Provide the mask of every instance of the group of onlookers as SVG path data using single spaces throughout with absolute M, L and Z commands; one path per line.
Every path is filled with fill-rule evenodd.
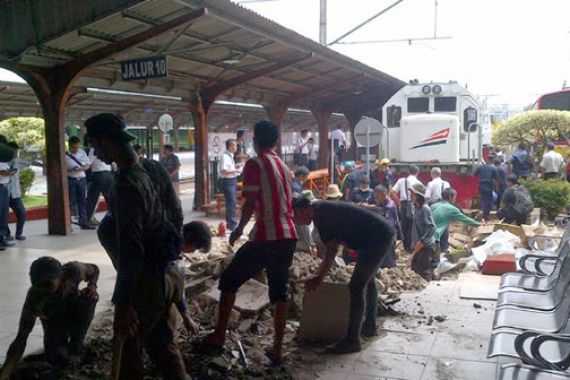
M 68 139 L 68 149 L 66 153 L 66 160 L 69 196 L 71 208 L 72 222 L 84 230 L 94 230 L 100 222 L 94 217 L 99 201 L 102 194 L 108 206 L 111 203 L 115 172 L 114 164 L 108 164 L 99 159 L 95 154 L 94 148 L 90 146 L 88 137 L 84 138 L 84 144 L 82 148 L 80 137 L 73 136 Z M 160 163 L 166 171 L 178 196 L 180 192 L 179 179 L 179 172 L 181 165 L 179 158 L 174 152 L 173 145 L 164 145 L 163 154 Z M 140 145 L 134 144 L 133 149 L 142 158 L 144 151 Z
M 345 163 L 346 174 L 342 182 L 341 189 L 336 185 L 330 185 L 324 195 L 327 200 L 344 201 L 359 205 L 383 216 L 393 228 L 398 239 L 402 241 L 405 251 L 412 254 L 410 265 L 414 270 L 427 279 L 431 279 L 439 262 L 439 253 L 448 251 L 449 225 L 454 222 L 466 223 L 471 226 L 479 226 L 478 222 L 464 214 L 455 204 L 457 192 L 451 188 L 449 183 L 441 178 L 441 169 L 436 167 L 431 170 L 432 179 L 425 187 L 418 178 L 419 169 L 416 165 L 409 167 L 407 174 L 393 183 L 393 175 L 388 158 L 377 162 L 368 176 L 364 169 L 356 168 L 352 162 Z M 300 167 L 294 172 L 293 189 L 293 197 L 314 197 L 311 192 L 302 188 L 309 173 L 308 168 Z M 308 226 L 296 226 L 298 233 L 297 249 L 308 250 L 315 245 L 318 238 L 314 233 L 309 233 Z M 396 267 L 398 261 L 394 243 L 383 258 L 380 268 Z M 351 259 L 350 251 L 345 257 Z

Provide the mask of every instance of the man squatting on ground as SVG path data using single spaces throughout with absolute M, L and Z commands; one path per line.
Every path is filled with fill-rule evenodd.
M 286 321 L 287 299 L 287 285 L 297 237 L 293 222 L 292 195 L 292 176 L 287 166 L 277 155 L 274 149 L 280 133 L 275 125 L 267 121 L 262 121 L 255 124 L 253 142 L 258 156 L 247 161 L 243 173 L 243 194 L 246 199 L 239 224 L 229 237 L 231 246 L 241 236 L 255 209 L 256 212 L 256 223 L 250 235 L 250 240 L 239 249 L 230 265 L 224 272 L 219 283 L 221 294 L 219 305 L 218 321 L 215 331 L 203 341 L 204 347 L 221 348 L 225 341 L 227 325 L 236 297 L 236 293 L 242 284 L 258 274 L 262 269 L 267 268 L 270 301 L 274 306 L 274 318 L 275 334 L 273 348 L 265 354 L 276 364 L 282 362 L 282 345 Z
M 18 332 L 6 355 L 6 360 L 0 372 L 0 379 L 5 380 L 9 379 L 17 364 L 24 354 L 27 340 L 35 325 L 36 318 L 40 318 L 44 332 L 44 349 L 46 360 L 56 367 L 63 367 L 67 365 L 71 355 L 77 355 L 82 346 L 85 336 L 94 316 L 95 307 L 98 300 L 97 285 L 99 270 L 96 265 L 77 262 L 70 262 L 63 265 L 53 257 L 41 257 L 33 262 L 30 268 L 30 278 L 32 285 L 28 291 L 20 318 Z M 79 291 L 79 286 L 83 281 L 88 285 Z
M 373 336 L 377 333 L 376 318 L 377 320 L 378 291 L 375 280 L 375 276 L 385 256 L 394 242 L 397 233 L 387 220 L 376 213 L 362 207 L 345 202 L 319 201 L 312 203 L 306 198 L 296 199 L 294 207 L 296 224 L 303 224 L 307 225 L 313 222 L 322 242 L 327 246 L 325 256 L 315 277 L 306 282 L 307 290 L 314 290 L 319 286 L 330 269 L 337 253 L 338 246 L 343 245 L 353 250 L 357 251 L 358 255 L 350 283 L 350 308 L 348 329 L 345 337 L 335 345 L 329 348 L 330 353 L 342 354 L 361 351 L 360 335 Z M 365 317 L 363 323 L 363 315 L 365 311 Z
M 170 181 L 156 179 L 168 176 L 160 166 L 149 160 L 140 160 L 130 143 L 134 138 L 126 129 L 126 124 L 120 116 L 112 114 L 100 114 L 86 120 L 87 134 L 95 150 L 95 155 L 108 164 L 115 162 L 118 168 L 114 186 L 114 194 L 110 215 L 103 220 L 99 236 L 104 247 L 109 253 L 117 270 L 117 278 L 112 301 L 115 306 L 114 330 L 117 347 L 122 347 L 119 375 L 120 379 L 139 379 L 143 377 L 143 345 L 164 379 L 185 379 L 186 373 L 181 354 L 173 340 L 174 330 L 168 319 L 173 317 L 172 305 L 180 303 L 183 298 L 183 281 L 175 261 L 179 258 L 182 241 L 181 235 L 182 215 L 178 201 L 170 204 L 176 197 Z

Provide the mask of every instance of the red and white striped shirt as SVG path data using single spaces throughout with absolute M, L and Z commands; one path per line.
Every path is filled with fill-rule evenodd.
M 274 150 L 270 149 L 258 154 L 258 156 L 247 161 L 243 171 L 244 180 L 243 187 L 243 193 L 246 198 L 254 197 L 257 201 L 256 206 L 256 223 L 250 235 L 250 240 L 255 242 L 280 240 L 297 238 L 293 220 L 292 197 L 292 185 L 293 177 L 288 167 L 277 155 Z

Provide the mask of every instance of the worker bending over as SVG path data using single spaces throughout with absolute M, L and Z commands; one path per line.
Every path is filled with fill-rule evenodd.
M 375 280 L 375 276 L 385 256 L 394 242 L 396 233 L 394 229 L 386 219 L 376 213 L 348 202 L 318 201 L 312 203 L 306 199 L 297 199 L 294 206 L 296 224 L 309 224 L 313 222 L 322 241 L 326 246 L 326 253 L 319 269 L 315 277 L 306 282 L 307 290 L 314 290 L 320 285 L 330 269 L 337 253 L 338 246 L 343 245 L 348 248 L 357 251 L 358 255 L 350 283 L 350 304 L 349 323 L 346 335 L 342 340 L 328 350 L 332 353 L 341 354 L 361 351 L 360 335 L 373 336 L 377 333 L 377 321 L 378 291 Z M 364 322 L 363 317 L 366 304 L 366 310 Z

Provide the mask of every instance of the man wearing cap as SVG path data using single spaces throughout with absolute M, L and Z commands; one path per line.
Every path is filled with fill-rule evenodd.
M 95 155 L 108 164 L 115 162 L 118 168 L 115 180 L 110 220 L 116 224 L 114 229 L 109 227 L 112 223 L 107 222 L 100 226 L 106 233 L 98 232 L 102 243 L 112 256 L 118 273 L 112 300 L 115 306 L 114 330 L 116 341 L 122 348 L 119 378 L 143 378 L 143 346 L 165 379 L 186 379 L 185 367 L 180 353 L 173 341 L 173 327 L 167 322 L 172 312 L 171 305 L 178 302 L 181 291 L 178 271 L 173 270 L 174 261 L 179 258 L 182 241 L 180 227 L 171 217 L 162 192 L 152 172 L 158 170 L 155 165 L 144 165 L 129 143 L 136 138 L 127 131 L 125 121 L 119 115 L 103 113 L 86 120 L 87 134 L 95 150 Z M 163 177 L 168 175 L 160 168 Z
M 429 281 L 433 278 L 433 269 L 437 267 L 439 263 L 439 251 L 435 241 L 435 236 L 436 226 L 432 214 L 431 209 L 427 203 L 425 194 L 426 190 L 424 186 L 420 183 L 415 183 L 410 190 L 410 199 L 415 208 L 413 220 L 412 237 L 413 251 L 409 263 L 409 267 L 425 279 Z
M 36 318 L 40 318 L 44 333 L 44 350 L 47 361 L 58 367 L 63 367 L 68 364 L 71 355 L 77 355 L 82 346 L 85 336 L 93 318 L 96 304 L 98 300 L 97 285 L 99 270 L 97 265 L 77 262 L 70 262 L 63 265 L 53 257 L 41 257 L 32 263 L 29 274 L 32 285 L 28 291 L 21 314 L 18 332 L 6 355 L 6 359 L 0 373 L 0 379 L 4 380 L 9 378 L 24 353 L 27 339 L 34 327 Z M 84 282 L 88 284 L 79 291 L 79 285 Z
M 389 167 L 390 161 L 387 157 L 377 161 L 377 165 L 376 169 L 372 172 L 371 179 L 371 187 L 375 188 L 379 185 L 384 186 L 388 190 L 388 194 L 390 193 L 393 182 L 393 175 L 391 170 Z
M 347 171 L 347 173 L 344 178 L 342 185 L 342 189 L 344 196 L 344 200 L 350 200 L 350 194 L 353 190 L 359 186 L 360 180 L 363 176 L 366 176 L 366 170 L 362 168 L 359 169 L 355 167 L 355 162 L 348 162 L 344 164 Z
M 374 190 L 373 195 L 369 197 L 365 203 L 362 206 L 371 210 L 386 218 L 397 233 L 397 238 L 401 238 L 401 228 L 396 204 L 389 196 L 387 188 L 382 185 L 378 185 Z M 381 264 L 381 268 L 392 268 L 397 266 L 397 256 L 395 250 L 395 244 L 393 244 L 388 253 L 384 258 Z
M 296 246 L 296 251 L 301 251 L 311 253 L 315 245 L 315 243 L 312 237 L 311 231 L 309 225 L 303 225 L 295 224 L 295 228 L 297 232 L 298 238 Z M 293 198 L 305 198 L 312 202 L 316 200 L 315 196 L 311 190 L 303 190 L 297 195 L 293 194 Z
M 370 196 L 372 196 L 373 191 L 370 187 L 370 180 L 367 175 L 363 175 L 359 180 L 359 186 L 351 190 L 349 200 L 353 203 L 360 204 L 366 202 Z
M 373 336 L 377 334 L 377 318 L 378 292 L 375 280 L 375 276 L 385 256 L 395 241 L 395 231 L 388 221 L 376 213 L 362 207 L 346 202 L 318 201 L 312 203 L 305 199 L 299 199 L 294 203 L 295 223 L 309 225 L 312 221 L 319 234 L 320 239 L 326 246 L 326 253 L 316 276 L 307 282 L 306 286 L 308 290 L 314 290 L 320 285 L 330 269 L 335 259 L 339 245 L 357 251 L 358 255 L 350 283 L 350 307 L 348 329 L 344 338 L 328 350 L 332 353 L 342 354 L 360 351 L 361 347 L 360 335 Z

